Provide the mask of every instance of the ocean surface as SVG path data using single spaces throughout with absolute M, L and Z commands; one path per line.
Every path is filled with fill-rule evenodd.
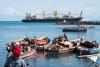
M 24 23 L 20 21 L 19 22 L 17 21 L 0 21 L 0 67 L 3 67 L 6 60 L 6 54 L 7 54 L 6 50 L 6 46 L 5 44 L 9 43 L 9 42 L 18 40 L 26 36 L 32 37 L 31 38 L 35 36 L 37 37 L 48 36 L 51 40 L 56 37 L 62 34 L 63 34 L 62 29 L 62 28 L 71 26 L 73 25 L 56 25 L 53 23 Z M 95 67 L 95 64 L 90 65 L 91 63 L 92 62 L 88 59 L 84 58 L 78 58 L 76 54 L 67 54 L 67 53 L 59 55 L 49 55 L 45 53 L 38 53 L 37 56 L 33 57 L 30 58 L 25 61 L 30 64 L 30 67 Z M 70 32 L 66 32 L 66 36 L 67 35 L 69 40 L 72 40 L 83 37 L 86 40 L 90 40 L 88 41 L 96 40 L 99 44 L 100 42 L 100 26 L 98 25 L 94 28 L 88 28 L 87 32 L 85 33 L 82 32 L 78 33 L 72 32 L 74 33 Z M 100 60 L 98 57 L 97 62 L 99 64 L 100 64 Z

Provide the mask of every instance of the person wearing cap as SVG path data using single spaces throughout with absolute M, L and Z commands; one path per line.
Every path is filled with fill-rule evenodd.
M 26 67 L 26 64 L 24 60 L 20 58 L 22 50 L 20 46 L 16 45 L 18 46 L 16 46 L 12 48 L 12 52 L 13 54 L 9 57 L 8 57 L 4 66 L 5 67 Z

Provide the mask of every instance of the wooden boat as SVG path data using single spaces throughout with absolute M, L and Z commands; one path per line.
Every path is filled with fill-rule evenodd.
M 36 55 L 36 51 L 37 50 L 33 49 L 31 51 L 24 53 L 19 57 L 22 58 L 26 58 L 31 56 L 35 56 Z
M 46 44 L 47 46 L 50 41 L 49 38 L 44 36 L 45 37 L 42 37 L 38 39 L 35 40 L 35 46 L 37 50 L 44 50 Z
M 62 48 L 64 49 L 60 49 L 59 48 L 58 53 L 67 53 L 72 52 L 74 48 Z
M 84 41 L 83 43 L 82 39 L 80 43 L 79 41 L 80 44 L 74 49 L 74 52 L 78 53 L 80 55 L 86 55 L 97 54 L 99 51 L 100 47 L 98 43 L 97 44 L 95 40 L 91 42 L 89 41 Z
M 63 54 L 64 53 L 69 53 L 73 51 L 75 49 L 73 48 L 68 48 L 65 47 L 61 48 L 54 48 L 48 49 L 48 52 L 55 53 Z
M 79 53 L 79 55 L 86 55 L 93 54 L 97 54 L 99 51 L 99 49 L 95 48 L 91 48 L 91 49 L 84 47 L 81 46 L 77 47 L 77 49 Z
M 19 40 L 18 40 L 14 42 L 12 42 L 8 44 L 7 45 L 7 50 L 9 54 L 8 55 L 11 53 L 12 53 L 12 51 L 13 47 L 17 47 L 17 46 L 21 48 L 22 49 L 22 53 L 20 57 L 21 58 L 25 58 L 29 57 L 33 55 L 35 55 L 36 51 L 33 46 L 35 46 L 33 44 L 29 44 L 30 40 L 29 38 L 24 38 Z
M 64 41 L 66 42 L 60 42 L 57 44 L 52 44 L 48 46 L 48 51 L 54 53 L 68 53 L 72 51 L 73 51 L 74 47 L 75 48 L 74 44 L 68 41 Z

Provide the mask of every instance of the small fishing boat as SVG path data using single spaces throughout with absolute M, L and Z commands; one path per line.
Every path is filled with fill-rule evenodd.
M 99 51 L 99 45 L 96 43 L 91 42 L 87 41 L 83 43 L 82 43 L 78 46 L 75 48 L 77 53 L 79 53 L 79 55 L 84 55 L 97 54 Z
M 42 39 L 40 40 L 36 40 L 35 42 L 35 46 L 36 50 L 43 50 L 44 49 L 44 45 L 46 45 L 46 41 Z
M 85 47 L 81 47 L 83 46 L 80 47 L 80 45 L 77 49 L 78 49 L 79 55 L 86 55 L 93 54 L 97 54 L 99 51 L 99 49 L 95 48 L 90 49 Z
M 8 55 L 9 57 L 12 53 L 14 48 L 15 49 L 17 47 L 21 48 L 21 54 L 20 58 L 25 58 L 29 57 L 33 55 L 35 55 L 36 51 L 34 47 L 32 46 L 35 46 L 31 43 L 30 45 L 30 38 L 26 37 L 25 38 L 18 40 L 14 42 L 8 43 L 7 45 L 7 49 Z
M 84 41 L 83 43 L 82 39 L 78 46 L 74 49 L 74 52 L 78 53 L 80 55 L 88 55 L 95 54 L 99 53 L 99 48 L 100 50 L 99 46 L 100 46 L 95 40 L 91 42 L 89 41 Z
M 61 31 L 66 32 L 86 32 L 87 30 L 87 28 L 83 26 L 82 25 L 81 20 L 77 22 L 73 22 L 77 24 L 77 27 L 67 27 L 63 28 L 63 30 Z M 80 18 L 82 14 L 82 10 L 80 16 Z
M 45 36 L 38 39 L 35 39 L 35 46 L 36 50 L 44 50 L 46 45 L 48 45 L 48 44 L 50 41 L 48 37 Z
M 57 53 L 61 54 L 62 53 L 69 53 L 73 51 L 75 47 L 75 46 L 72 42 L 66 41 L 62 42 L 58 42 L 58 44 L 50 44 L 48 47 L 48 52 Z
M 49 48 L 47 52 L 50 53 L 50 52 L 53 53 L 63 54 L 64 53 L 69 53 L 73 51 L 74 49 L 74 47 L 70 48 L 71 47 L 64 47 L 61 46 L 57 47 Z
M 65 27 L 67 28 L 63 28 L 63 32 L 86 32 L 87 30 L 87 28 L 83 27 Z

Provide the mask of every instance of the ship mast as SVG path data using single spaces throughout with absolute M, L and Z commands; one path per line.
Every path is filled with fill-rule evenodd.
M 71 17 L 70 14 L 70 10 L 69 12 L 69 16 L 68 14 L 69 18 Z
M 57 11 L 54 11 L 54 14 L 55 18 L 56 18 L 58 14 Z
M 80 13 L 80 18 L 82 18 L 82 13 L 83 15 L 82 9 Z M 79 26 L 81 22 L 81 28 L 83 24 L 80 19 L 79 24 Z
M 43 20 L 45 17 L 45 11 L 43 11 Z
M 81 9 L 81 11 L 80 16 L 81 18 L 83 13 Z

